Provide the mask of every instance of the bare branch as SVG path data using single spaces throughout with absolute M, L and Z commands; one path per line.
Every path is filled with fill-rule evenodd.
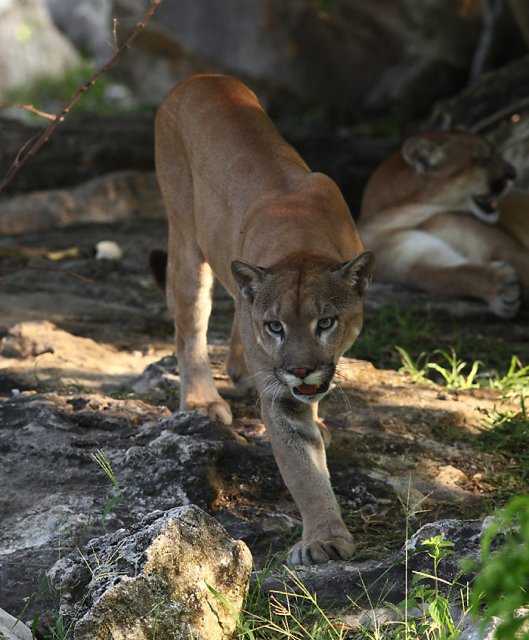
M 146 12 L 124 44 L 120 46 L 104 65 L 97 70 L 86 82 L 82 84 L 64 106 L 62 110 L 43 131 L 27 141 L 19 151 L 14 161 L 0 185 L 0 194 L 20 171 L 30 157 L 34 156 L 50 138 L 56 128 L 66 117 L 74 106 L 80 99 L 96 82 L 99 77 L 108 71 L 122 54 L 133 45 L 159 6 L 165 0 L 151 0 Z
M 113 36 L 113 40 L 115 49 L 118 49 L 119 47 L 118 37 L 117 33 L 118 25 L 118 21 L 115 17 L 113 20 L 113 28 L 112 32 Z
M 77 272 L 70 269 L 65 269 L 58 267 L 49 267 L 41 265 L 37 266 L 24 265 L 20 265 L 15 267 L 4 267 L 0 268 L 0 279 L 6 274 L 16 273 L 23 270 L 41 271 L 62 273 L 80 280 L 88 284 L 94 285 L 95 281 Z
M 46 119 L 51 120 L 55 120 L 56 115 L 45 112 L 38 109 L 32 105 L 14 103 L 16 104 L 10 104 L 0 107 L 0 111 L 1 110 L 12 108 L 15 108 L 25 110 Z

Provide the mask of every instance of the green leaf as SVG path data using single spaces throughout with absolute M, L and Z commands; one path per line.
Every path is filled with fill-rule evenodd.
M 233 615 L 237 616 L 238 614 L 223 594 L 222 594 L 213 586 L 206 582 L 206 586 L 210 592 L 214 595 L 216 599 L 218 599 L 220 603 L 228 609 Z
M 438 596 L 430 602 L 428 611 L 430 616 L 439 627 L 441 631 L 446 628 L 452 633 L 455 629 L 450 611 L 450 606 L 448 600 L 443 596 Z
M 31 626 L 32 636 L 36 638 L 37 636 L 37 629 L 41 618 L 43 614 L 39 612 L 34 615 Z
M 104 519 L 116 505 L 123 500 L 122 496 L 118 495 L 120 496 L 116 496 L 106 503 L 106 504 L 102 512 L 102 515 Z

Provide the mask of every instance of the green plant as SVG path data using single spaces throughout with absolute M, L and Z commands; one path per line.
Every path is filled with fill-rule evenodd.
M 407 375 L 411 376 L 413 382 L 428 383 L 432 382 L 428 375 L 430 371 L 436 372 L 445 386 L 451 390 L 466 390 L 479 387 L 477 380 L 477 375 L 482 361 L 474 361 L 470 367 L 468 374 L 464 371 L 468 368 L 467 362 L 458 358 L 454 350 L 449 352 L 438 349 L 434 351 L 432 355 L 438 355 L 442 357 L 447 366 L 431 360 L 431 356 L 421 353 L 417 359 L 414 361 L 407 351 L 399 346 L 394 347 L 398 352 L 401 358 L 402 365 L 399 371 Z
M 399 353 L 401 360 L 401 366 L 398 371 L 401 373 L 410 376 L 413 383 L 418 383 L 427 384 L 431 383 L 427 376 L 427 370 L 426 353 L 421 353 L 415 361 L 406 350 L 399 346 L 395 346 L 396 351 Z
M 398 631 L 396 638 L 406 640 L 424 639 L 431 640 L 454 640 L 460 636 L 461 632 L 457 629 L 451 613 L 449 598 L 441 592 L 439 585 L 443 582 L 450 592 L 455 584 L 440 579 L 438 574 L 439 566 L 443 559 L 452 554 L 453 543 L 446 540 L 441 536 L 436 536 L 422 541 L 421 545 L 433 562 L 433 573 L 414 572 L 412 582 L 414 586 L 404 605 L 409 609 L 413 609 L 420 612 L 419 616 L 413 619 L 407 618 L 407 623 L 402 630 Z M 425 580 L 433 582 L 433 586 L 424 583 Z
M 45 612 L 41 611 L 34 614 L 31 623 L 31 627 L 32 637 L 44 640 L 67 640 L 70 628 L 65 628 L 63 618 L 59 611 L 60 609 L 60 604 L 57 600 L 57 594 L 48 582 L 47 569 L 42 574 L 37 588 L 34 593 L 27 598 L 23 609 L 18 616 L 18 619 L 23 619 L 25 611 L 34 605 L 36 600 L 44 599 L 48 604 Z
M 527 409 L 525 396 L 521 395 L 519 399 L 520 405 L 519 409 L 509 407 L 501 410 L 496 408 L 485 417 L 480 435 L 479 443 L 482 449 L 500 454 L 503 458 L 503 462 L 498 470 L 489 475 L 502 485 L 507 493 L 520 493 L 520 490 L 527 490 L 527 483 L 529 479 L 529 414 Z
M 343 627 L 330 619 L 318 601 L 317 596 L 311 593 L 293 571 L 286 566 L 282 569 L 286 572 L 284 589 L 272 590 L 267 594 L 262 589 L 262 575 L 250 590 L 244 611 L 239 620 L 237 634 L 237 640 L 260 640 L 271 639 L 304 640 L 344 640 L 347 632 Z M 287 580 L 291 583 L 292 587 L 287 586 Z
M 410 595 L 397 607 L 384 605 L 384 594 L 377 603 L 372 602 L 368 585 L 364 584 L 360 576 L 369 608 L 374 612 L 380 609 L 384 612 L 396 610 L 392 621 L 380 622 L 375 615 L 371 616 L 370 626 L 352 633 L 351 629 L 333 619 L 327 614 L 315 595 L 310 593 L 293 571 L 281 565 L 281 559 L 275 557 L 275 563 L 267 563 L 265 568 L 257 577 L 248 594 L 244 610 L 239 618 L 237 640 L 278 640 L 283 638 L 297 640 L 341 640 L 347 638 L 358 640 L 456 640 L 461 634 L 452 616 L 450 605 L 452 593 L 456 598 L 464 614 L 470 609 L 468 585 L 461 584 L 456 580 L 449 582 L 439 577 L 439 567 L 446 557 L 452 554 L 453 543 L 440 536 L 435 536 L 421 542 L 421 550 L 432 559 L 432 573 L 414 571 L 410 591 L 408 583 L 409 548 L 406 544 L 404 563 L 406 568 L 404 590 Z M 412 502 L 410 486 L 406 500 L 400 500 L 406 516 L 406 541 L 410 537 L 410 520 L 423 511 L 422 503 L 425 498 L 418 502 Z M 284 572 L 285 578 L 283 588 L 266 593 L 262 587 L 263 580 L 272 570 Z M 351 601 L 351 609 L 362 611 L 366 608 Z
M 128 506 L 127 502 L 122 492 L 121 488 L 106 454 L 103 450 L 99 450 L 94 453 L 90 453 L 90 457 L 99 465 L 111 482 L 118 494 L 109 500 L 104 507 L 102 513 L 103 518 L 107 516 L 110 512 L 118 503 L 122 502 L 127 506 Z
M 529 636 L 529 613 L 522 609 L 529 606 L 529 495 L 514 497 L 506 507 L 498 512 L 492 524 L 486 530 L 481 541 L 481 568 L 474 582 L 471 595 L 471 605 L 476 616 L 486 624 L 496 617 L 501 620 L 495 631 L 495 640 L 527 640 Z M 499 538 L 503 538 L 501 547 L 493 554 L 493 545 Z
M 468 390 L 487 386 L 491 389 L 500 392 L 508 397 L 521 393 L 529 387 L 529 366 L 523 366 L 517 356 L 511 356 L 509 368 L 503 376 L 497 373 L 486 375 L 479 372 L 484 363 L 480 360 L 475 360 L 469 363 L 458 356 L 452 347 L 448 350 L 436 349 L 430 354 L 422 352 L 415 360 L 407 350 L 400 346 L 394 346 L 400 357 L 401 363 L 400 372 L 411 377 L 413 382 L 424 383 L 429 383 L 433 381 L 429 375 L 430 372 L 435 372 L 438 376 L 437 382 L 441 383 L 450 390 Z M 441 362 L 434 360 L 435 356 L 440 356 Z
M 411 590 L 408 579 L 408 568 L 410 564 L 410 554 L 409 545 L 405 544 L 404 559 L 404 593 L 409 594 L 396 608 L 400 618 L 379 626 L 374 618 L 375 626 L 373 630 L 365 629 L 357 640 L 456 640 L 461 634 L 452 616 L 451 610 L 452 592 L 456 591 L 461 610 L 465 613 L 470 609 L 468 584 L 460 584 L 456 578 L 451 583 L 439 577 L 439 568 L 444 559 L 453 553 L 453 543 L 438 534 L 421 542 L 422 551 L 430 557 L 433 563 L 432 573 L 413 571 Z M 424 510 L 423 505 L 425 497 L 418 501 L 412 500 L 410 479 L 406 500 L 398 496 L 406 517 L 405 540 L 409 541 L 411 520 Z M 368 589 L 364 587 L 368 601 L 371 605 Z
M 92 582 L 100 582 L 123 575 L 125 574 L 121 571 L 117 571 L 113 568 L 118 561 L 122 558 L 121 551 L 124 543 L 120 543 L 107 557 L 99 557 L 95 549 L 91 546 L 93 560 L 91 562 L 78 547 L 78 552 L 90 573 Z
M 489 387 L 502 393 L 508 396 L 519 393 L 525 393 L 529 388 L 529 366 L 523 366 L 518 357 L 512 354 L 509 368 L 503 376 L 497 374 L 489 380 Z
M 451 390 L 466 390 L 476 388 L 480 386 L 476 380 L 477 375 L 482 362 L 478 360 L 474 361 L 470 366 L 470 372 L 464 373 L 467 366 L 467 362 L 458 358 L 453 348 L 450 353 L 439 349 L 434 351 L 434 354 L 439 354 L 448 366 L 447 367 L 435 362 L 428 362 L 426 365 L 427 369 L 432 370 L 438 373 L 444 381 L 445 386 Z

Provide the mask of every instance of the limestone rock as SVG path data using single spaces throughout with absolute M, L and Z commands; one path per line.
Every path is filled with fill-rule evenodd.
M 32 640 L 33 636 L 29 628 L 19 620 L 18 620 L 2 609 L 0 609 L 0 640 Z
M 147 515 L 141 525 L 90 541 L 83 553 L 91 565 L 90 572 L 83 558 L 74 554 L 57 562 L 49 574 L 54 587 L 61 590 L 63 604 L 61 611 L 67 620 L 75 620 L 74 640 L 105 640 L 109 639 L 146 640 L 155 636 L 167 640 L 189 638 L 204 640 L 230 639 L 235 629 L 237 615 L 243 603 L 252 563 L 251 555 L 244 542 L 231 540 L 220 524 L 193 505 Z M 84 589 L 87 594 L 80 600 L 79 595 Z
M 121 171 L 106 174 L 87 181 L 72 189 L 59 189 L 39 190 L 0 201 L 0 233 L 21 233 L 25 231 L 63 227 L 73 224 L 96 222 L 110 223 L 139 215 L 146 217 L 163 217 L 163 207 L 154 172 Z
M 61 396 L 27 394 L 23 392 L 0 401 L 0 450 L 2 457 L 0 480 L 2 491 L 0 506 L 0 601 L 11 614 L 31 617 L 50 606 L 37 598 L 25 609 L 23 603 L 32 594 L 37 593 L 44 569 L 53 565 L 59 559 L 59 551 L 84 545 L 90 539 L 129 525 L 156 509 L 165 510 L 192 503 L 208 508 L 216 494 L 210 478 L 223 444 L 178 433 L 208 421 L 194 414 L 170 414 L 167 408 L 150 406 L 138 400 L 111 399 L 101 394 Z M 104 507 L 116 496 L 112 484 L 89 454 L 103 450 L 121 487 L 123 498 L 104 516 Z
M 434 99 L 455 92 L 465 81 L 480 31 L 481 17 L 479 8 L 462 17 L 460 0 L 433 0 L 419 5 L 411 0 L 336 0 L 323 12 L 320 4 L 301 0 L 237 0 L 189 2 L 175 0 L 161 5 L 135 46 L 134 55 L 123 61 L 116 71 L 150 101 L 160 99 L 177 81 L 194 72 L 228 72 L 245 79 L 267 101 L 284 110 L 290 104 L 307 104 L 357 115 L 365 108 L 384 108 L 390 103 L 404 99 L 408 110 L 428 109 Z M 126 24 L 141 15 L 148 3 L 143 0 L 114 0 L 113 12 Z
M 389 556 L 381 562 L 376 561 L 356 562 L 354 560 L 345 562 L 333 562 L 318 566 L 297 568 L 297 574 L 309 591 L 317 593 L 319 598 L 329 599 L 338 605 L 346 605 L 351 602 L 363 603 L 367 592 L 372 602 L 386 602 L 397 604 L 401 602 L 407 597 L 404 590 L 406 571 L 411 585 L 413 571 L 432 572 L 432 560 L 421 546 L 422 541 L 435 536 L 441 536 L 446 540 L 454 543 L 454 554 L 446 557 L 440 565 L 438 577 L 450 584 L 458 575 L 460 582 L 465 582 L 465 576 L 461 576 L 460 559 L 469 558 L 476 560 L 479 556 L 481 536 L 488 523 L 488 519 L 467 521 L 450 519 L 424 525 L 410 538 L 405 547 Z M 263 587 L 267 590 L 276 589 L 284 583 L 284 577 L 280 574 L 272 574 L 264 580 Z M 409 560 L 407 568 L 405 562 L 405 550 L 407 546 Z
M 44 75 L 53 77 L 60 76 L 65 70 L 79 63 L 79 57 L 72 45 L 54 26 L 44 5 L 44 0 L 5 0 L 0 5 L 0 75 L 2 79 L 0 90 L 0 101 L 4 101 L 8 90 L 17 87 L 27 86 L 38 77 Z
M 134 170 L 151 172 L 154 168 L 154 113 L 147 112 L 114 115 L 78 114 L 73 113 L 66 118 L 36 155 L 29 159 L 25 170 L 20 172 L 6 187 L 1 196 L 22 192 L 47 190 L 78 185 L 105 174 Z M 5 176 L 22 147 L 32 138 L 42 134 L 43 125 L 28 125 L 9 118 L 0 117 L 0 136 L 2 140 L 0 151 L 0 173 Z M 127 192 L 134 188 L 134 184 L 127 183 L 127 175 L 123 176 L 120 182 L 119 175 L 114 178 L 115 190 L 121 188 Z M 112 175 L 109 180 L 99 185 L 101 192 L 107 196 L 112 195 Z M 63 196 L 62 206 L 69 208 L 84 207 L 82 200 L 78 197 L 73 205 Z M 84 195 L 94 201 L 96 190 L 92 187 Z M 120 194 L 114 195 L 113 202 L 118 206 Z M 140 190 L 146 188 L 139 184 Z
M 112 24 L 111 7 L 111 0 L 76 0 L 76 2 L 65 2 L 61 0 L 46 0 L 46 5 L 54 22 L 67 36 L 72 43 L 82 52 L 95 58 L 100 65 L 113 54 L 111 28 Z

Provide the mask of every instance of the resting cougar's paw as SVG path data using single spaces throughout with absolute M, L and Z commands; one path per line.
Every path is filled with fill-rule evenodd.
M 347 538 L 343 537 L 330 538 L 325 540 L 299 541 L 292 548 L 289 554 L 289 562 L 295 565 L 308 565 L 325 563 L 331 560 L 346 560 L 352 557 L 355 547 L 352 536 Z
M 187 403 L 186 410 L 196 411 L 200 414 L 208 418 L 213 421 L 218 421 L 226 425 L 231 425 L 233 420 L 231 410 L 228 403 L 221 399 L 204 404 L 198 403 Z
M 521 304 L 521 288 L 515 270 L 507 263 L 500 261 L 490 263 L 494 270 L 494 283 L 495 295 L 490 300 L 489 305 L 492 311 L 500 317 L 506 319 L 514 317 L 517 313 Z

